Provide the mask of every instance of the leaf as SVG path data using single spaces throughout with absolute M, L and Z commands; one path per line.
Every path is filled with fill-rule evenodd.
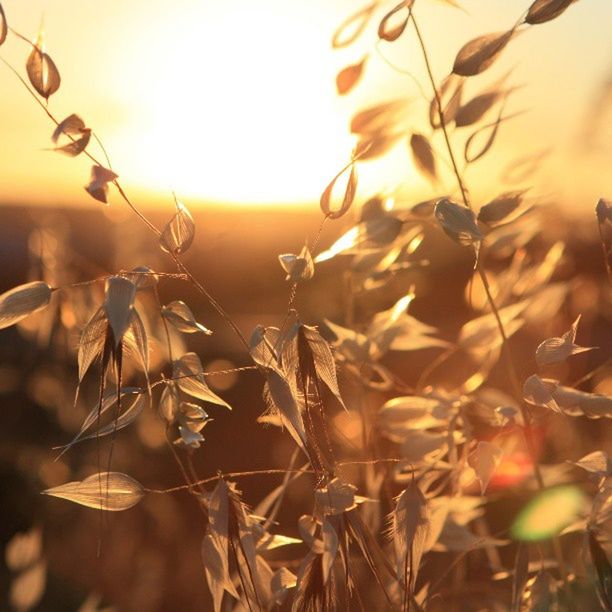
M 127 272 L 122 272 L 121 275 L 131 281 L 136 286 L 136 290 L 139 291 L 148 288 L 154 287 L 158 282 L 158 276 L 152 269 L 147 266 L 138 266 Z
M 27 72 L 30 82 L 34 88 L 41 96 L 47 100 L 54 93 L 58 90 L 61 82 L 60 74 L 55 64 L 48 54 L 44 52 L 44 38 L 42 30 L 38 34 L 36 43 L 32 44 L 32 50 L 27 60 L 26 67 Z
M 460 244 L 466 246 L 480 242 L 483 236 L 477 225 L 475 215 L 469 208 L 460 205 L 446 198 L 437 201 L 434 212 L 436 219 L 447 235 Z
M 589 530 L 588 536 L 589 544 L 589 549 L 592 561 L 597 573 L 598 579 L 597 588 L 601 601 L 604 603 L 608 610 L 612 609 L 612 567 L 604 549 L 593 532 Z
M 66 450 L 78 442 L 103 437 L 108 435 L 112 435 L 134 422 L 142 412 L 145 406 L 145 397 L 142 393 L 138 393 L 137 396 L 128 408 L 121 413 L 118 417 L 111 422 L 90 434 L 84 436 L 80 435 L 67 446 Z M 113 403 L 116 405 L 116 401 Z
M 390 533 L 394 546 L 398 579 L 409 593 L 413 593 L 415 586 L 422 555 L 423 555 L 428 536 L 430 523 L 428 503 L 417 483 L 413 480 L 410 484 L 398 497 L 396 506 L 390 517 Z
M 289 254 L 282 254 L 278 256 L 280 264 L 287 274 L 285 280 L 296 283 L 302 280 L 310 280 L 314 275 L 314 262 L 308 246 L 304 246 L 299 255 Z
M 207 335 L 211 335 L 212 331 L 196 321 L 194 316 L 191 310 L 184 302 L 180 301 L 174 301 L 162 307 L 161 313 L 165 320 L 169 322 L 179 331 L 185 333 L 194 333 L 201 332 Z
M 166 422 L 169 425 L 173 424 L 179 409 L 180 401 L 176 383 L 172 381 L 167 381 L 162 392 L 159 403 L 159 412 Z
M 513 191 L 504 193 L 482 206 L 478 214 L 478 221 L 491 225 L 502 222 L 520 206 L 523 200 L 525 189 L 518 191 Z
M 612 475 L 612 461 L 604 451 L 595 451 L 579 459 L 578 461 L 573 464 L 599 477 L 604 477 Z
M 350 125 L 351 133 L 355 134 L 371 136 L 383 132 L 388 132 L 390 127 L 406 117 L 408 100 L 397 99 L 369 107 L 359 112 L 352 117 Z
M 71 138 L 71 142 L 63 146 L 55 148 L 54 150 L 71 156 L 75 156 L 79 154 L 85 149 L 89 142 L 91 135 L 91 130 L 87 128 L 83 120 L 77 114 L 72 114 L 58 124 L 51 137 L 54 144 L 56 144 L 60 136 L 64 134 L 70 137 L 75 136 L 79 136 L 79 138 Z
M 430 101 L 429 114 L 430 125 L 434 129 L 441 127 L 439 112 L 438 97 L 443 105 L 443 117 L 446 125 L 450 123 L 455 119 L 461 104 L 461 98 L 463 91 L 464 79 L 452 73 L 442 81 L 438 91 L 438 96 L 434 96 Z M 451 92 L 447 102 L 445 99 L 447 92 Z
M 402 457 L 409 463 L 416 463 L 439 457 L 447 450 L 448 435 L 443 433 L 433 433 L 428 431 L 408 430 L 403 437 L 401 448 Z
M 352 204 L 355 198 L 357 186 L 357 175 L 353 159 L 352 161 L 335 176 L 326 188 L 321 197 L 320 202 L 321 209 L 325 216 L 332 219 L 338 219 L 346 213 Z M 350 174 L 346 185 L 343 199 L 340 208 L 334 211 L 330 209 L 333 189 L 337 181 L 340 177 L 350 166 Z
M 128 330 L 124 336 L 124 346 L 131 357 L 137 359 L 143 371 L 148 379 L 149 359 L 149 344 L 145 326 L 141 318 L 136 309 L 133 309 Z
M 334 33 L 332 40 L 332 48 L 337 49 L 349 46 L 363 33 L 370 19 L 378 5 L 378 0 L 363 7 L 343 21 Z M 349 31 L 352 26 L 354 31 Z
M 287 569 L 282 567 L 274 573 L 271 583 L 272 594 L 274 600 L 277 605 L 281 606 L 286 598 L 289 590 L 295 587 L 297 583 L 297 579 L 295 575 Z
M 200 359 L 196 353 L 190 352 L 180 357 L 179 359 L 173 362 L 173 375 L 179 388 L 185 393 L 204 401 L 223 406 L 230 410 L 232 409 L 230 405 L 214 393 L 208 386 L 205 380 L 203 369 Z
M 323 517 L 331 515 L 338 515 L 348 511 L 356 507 L 355 494 L 356 489 L 353 485 L 343 482 L 336 477 L 324 487 L 315 489 L 315 508 L 318 516 Z
M 453 68 L 453 73 L 463 76 L 474 76 L 484 71 L 492 65 L 499 55 L 515 34 L 516 31 L 513 29 L 506 32 L 501 32 L 489 34 L 475 38 L 463 46 L 456 57 Z
M 482 495 L 484 495 L 491 479 L 501 461 L 503 454 L 503 450 L 494 444 L 484 441 L 479 441 L 476 448 L 468 457 L 468 463 L 473 468 L 480 485 Z
M 113 390 L 107 393 L 104 397 L 101 405 L 97 402 L 87 415 L 82 424 L 79 431 L 67 445 L 60 447 L 62 451 L 59 456 L 61 456 L 78 442 L 103 436 L 113 433 L 116 424 L 118 430 L 128 425 L 135 420 L 142 411 L 144 407 L 144 398 L 141 389 L 132 387 L 123 387 L 121 390 L 121 405 L 125 406 L 126 399 L 136 396 L 133 400 L 128 408 L 121 414 L 117 420 L 113 419 L 111 423 L 102 427 L 98 431 L 84 435 L 99 419 L 109 411 L 115 408 L 117 404 L 117 392 Z
M 102 472 L 88 477 L 82 481 L 71 482 L 43 491 L 43 494 L 68 500 L 87 507 L 108 511 L 120 511 L 128 509 L 137 504 L 144 496 L 144 489 L 137 481 L 125 474 L 117 472 Z
M 534 374 L 529 377 L 525 382 L 523 386 L 523 396 L 526 402 L 538 406 L 542 406 L 556 411 L 560 411 L 552 392 L 553 388 L 538 376 Z
M 47 283 L 40 281 L 36 281 L 20 285 L 0 295 L 0 329 L 6 328 L 20 321 L 26 317 L 46 307 L 50 301 L 52 291 Z
M 74 140 L 74 141 L 60 147 L 55 148 L 54 151 L 60 153 L 67 155 L 71 157 L 75 157 L 84 151 L 89 143 L 91 135 L 91 131 L 88 129 L 86 129 L 81 137 L 81 138 Z
M 577 0 L 535 0 L 528 10 L 527 16 L 525 18 L 525 22 L 532 25 L 544 23 L 554 19 L 560 15 L 572 4 Z
M 368 56 L 366 55 L 361 61 L 356 64 L 350 65 L 341 70 L 336 77 L 336 87 L 339 95 L 344 95 L 350 92 L 355 87 L 362 76 Z
M 113 276 L 107 279 L 105 286 L 105 293 L 104 310 L 115 341 L 115 347 L 120 344 L 132 318 L 136 289 L 133 283 L 127 279 L 119 276 Z
M 114 181 L 119 177 L 112 171 L 99 165 L 95 165 L 92 167 L 89 184 L 84 188 L 88 193 L 97 200 L 107 204 L 108 183 Z
M 0 46 L 4 43 L 6 39 L 8 31 L 8 27 L 5 14 L 1 4 L 0 6 Z
M 494 143 L 501 124 L 506 121 L 520 116 L 523 112 L 517 112 L 506 116 L 502 116 L 504 106 L 502 106 L 495 122 L 486 125 L 480 128 L 471 134 L 465 142 L 464 151 L 464 158 L 467 164 L 472 163 L 483 157 L 490 149 Z M 474 142 L 478 136 L 487 130 L 491 130 L 483 146 L 476 153 L 472 152 Z
M 106 335 L 107 325 L 108 325 L 105 313 L 104 308 L 100 307 L 93 315 L 86 325 L 81 335 L 78 351 L 79 382 L 81 382 L 92 363 L 102 352 Z
M 455 123 L 457 127 L 465 127 L 473 124 L 479 121 L 504 95 L 504 91 L 489 91 L 477 96 L 458 109 L 455 118 Z
M 464 349 L 470 351 L 485 349 L 492 349 L 501 345 L 502 340 L 497 321 L 494 313 L 490 313 L 467 322 L 462 328 L 459 334 L 458 343 Z M 499 315 L 506 331 L 506 336 L 509 337 L 517 331 L 522 326 L 523 322 L 519 317 L 528 305 L 528 303 L 524 301 L 503 308 L 499 310 Z
M 410 139 L 410 146 L 413 160 L 418 170 L 426 176 L 432 183 L 436 184 L 438 180 L 437 174 L 436 163 L 432 147 L 426 137 L 417 133 L 413 133 Z
M 35 608 L 42 598 L 46 587 L 47 575 L 47 565 L 45 560 L 39 560 L 34 564 L 21 573 L 13 580 L 10 590 L 10 600 L 12 609 L 22 612 Z
M 547 339 L 539 345 L 536 351 L 536 360 L 539 367 L 547 366 L 565 361 L 568 357 L 595 349 L 596 347 L 583 347 L 575 344 L 575 340 L 577 331 L 577 327 L 580 320 L 580 315 L 568 330 L 562 337 L 555 337 Z
M 338 384 L 334 359 L 329 345 L 322 337 L 316 328 L 303 325 L 300 328 L 309 347 L 313 357 L 314 365 L 317 376 L 328 388 L 342 407 L 347 410 L 341 396 Z
M 554 381 L 546 381 L 551 388 L 553 397 L 557 405 L 558 411 L 571 416 L 586 416 L 593 419 L 602 418 L 612 418 L 612 397 L 600 394 L 588 393 L 554 383 Z
M 410 16 L 410 10 L 415 0 L 403 0 L 398 4 L 385 15 L 381 21 L 378 28 L 378 34 L 379 38 L 389 42 L 397 40 L 404 31 L 408 23 Z M 394 26 L 389 27 L 389 23 L 395 19 L 396 14 L 404 8 L 407 9 L 407 13 L 405 17 Z
M 323 545 L 322 559 L 323 585 L 327 584 L 339 549 L 339 541 L 337 533 L 329 519 L 327 517 L 323 519 L 321 530 Z
M 192 244 L 195 234 L 195 224 L 193 218 L 187 208 L 181 202 L 176 201 L 177 212 L 161 233 L 160 238 L 160 247 L 166 252 L 177 255 L 186 251 Z

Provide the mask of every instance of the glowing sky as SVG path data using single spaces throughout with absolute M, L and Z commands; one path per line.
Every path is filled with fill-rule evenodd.
M 185 200 L 249 203 L 296 203 L 316 200 L 331 177 L 348 160 L 353 142 L 346 128 L 353 112 L 372 102 L 403 95 L 416 99 L 413 129 L 426 130 L 424 106 L 411 79 L 393 71 L 376 55 L 376 18 L 355 47 L 333 53 L 329 38 L 340 21 L 363 3 L 350 0 L 126 0 L 6 0 L 2 3 L 11 27 L 34 38 L 43 14 L 48 50 L 62 72 L 62 88 L 51 98 L 50 108 L 60 119 L 76 111 L 101 136 L 124 183 L 145 202 L 169 201 L 172 188 Z M 612 4 L 607 0 L 580 0 L 556 21 L 530 29 L 514 41 L 494 69 L 468 85 L 472 94 L 512 67 L 512 82 L 524 86 L 512 100 L 512 110 L 527 108 L 531 111 L 503 128 L 495 154 L 468 173 L 475 193 L 491 191 L 500 166 L 513 158 L 546 148 L 555 150 L 538 178 L 540 191 L 579 209 L 612 189 L 610 162 L 612 129 L 600 134 L 589 148 L 579 146 L 601 84 L 612 75 Z M 0 68 L 0 202 L 98 205 L 83 192 L 90 166 L 86 159 L 68 159 L 47 151 L 52 125 L 5 66 Z M 416 10 L 433 55 L 434 70 L 440 79 L 448 73 L 457 50 L 472 36 L 509 28 L 530 2 L 501 0 L 462 0 L 468 15 L 433 0 L 418 0 Z M 402 178 L 404 187 L 416 197 L 426 196 L 430 187 L 413 169 L 405 146 L 398 147 L 386 160 L 363 167 L 363 190 Z M 400 43 L 378 47 L 390 61 L 414 73 L 428 91 L 422 61 L 409 32 Z M 366 74 L 356 91 L 341 99 L 336 95 L 334 81 L 337 70 L 360 59 L 367 51 L 371 54 Z M 21 70 L 29 50 L 25 43 L 9 36 L 0 55 Z

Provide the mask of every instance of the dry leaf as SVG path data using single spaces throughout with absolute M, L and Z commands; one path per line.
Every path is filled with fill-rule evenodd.
M 361 61 L 356 64 L 350 65 L 341 70 L 336 77 L 336 84 L 338 95 L 344 95 L 350 92 L 357 84 L 363 73 L 368 56 L 366 55 Z
M 378 5 L 378 0 L 363 7 L 343 21 L 334 33 L 332 40 L 332 47 L 335 49 L 346 47 L 353 43 L 364 31 L 370 19 Z M 352 32 L 349 30 L 353 28 Z
M 297 583 L 297 577 L 287 569 L 282 567 L 274 573 L 271 583 L 271 587 L 274 600 L 277 605 L 281 606 L 286 598 L 289 590 L 295 587 Z
M 310 280 L 314 274 L 314 262 L 308 246 L 304 246 L 299 255 L 291 254 L 282 254 L 278 256 L 280 264 L 287 274 L 285 280 L 295 283 L 304 280 Z
M 122 272 L 121 275 L 131 281 L 136 286 L 136 290 L 139 291 L 148 288 L 154 287 L 158 282 L 158 276 L 152 269 L 147 266 L 138 266 L 127 272 Z
M 125 474 L 117 472 L 102 472 L 88 477 L 82 481 L 71 482 L 44 491 L 41 493 L 51 496 L 62 498 L 87 507 L 108 511 L 120 511 L 128 509 L 137 504 L 144 497 L 144 489 L 137 481 Z
M 378 36 L 382 39 L 391 42 L 397 40 L 404 31 L 408 23 L 410 16 L 410 10 L 415 0 L 403 0 L 398 4 L 385 15 L 381 21 L 378 28 Z M 407 14 L 393 26 L 390 22 L 397 20 L 396 14 L 404 9 L 407 9 Z
M 408 100 L 398 99 L 369 107 L 359 112 L 352 117 L 350 125 L 351 133 L 370 137 L 377 134 L 389 132 L 389 128 L 406 117 L 407 112 Z
M 321 532 L 323 545 L 322 560 L 323 585 L 327 584 L 338 552 L 339 544 L 338 534 L 329 520 L 326 516 L 322 521 Z
M 325 216 L 334 219 L 339 218 L 345 214 L 352 204 L 355 198 L 357 186 L 357 177 L 355 165 L 353 160 L 334 177 L 323 193 L 320 200 L 320 207 Z M 343 199 L 340 208 L 334 211 L 331 210 L 331 200 L 334 187 L 337 181 L 340 177 L 350 167 L 350 174 L 346 186 Z
M 107 412 L 112 410 L 116 412 L 117 400 L 117 394 L 116 389 L 106 393 L 102 400 L 101 404 L 97 401 L 84 420 L 78 432 L 69 443 L 61 448 L 60 457 L 69 450 L 76 444 L 81 441 L 111 434 L 115 431 L 116 425 L 118 430 L 132 423 L 142 411 L 144 407 L 144 397 L 142 389 L 133 387 L 123 387 L 121 390 L 121 406 L 125 407 L 127 398 L 133 399 L 128 407 L 117 420 L 113 419 L 109 424 L 102 427 L 95 432 L 85 435 L 83 434 L 101 419 Z
M 177 201 L 176 204 L 177 212 L 161 233 L 160 238 L 160 247 L 166 252 L 177 255 L 186 251 L 192 243 L 195 235 L 195 224 L 193 218 L 187 208 L 181 202 Z
M 438 92 L 438 96 L 434 96 L 430 102 L 429 111 L 429 118 L 430 124 L 433 129 L 437 129 L 441 126 L 440 121 L 438 99 L 440 99 L 443 109 L 443 116 L 444 120 L 447 125 L 454 120 L 461 105 L 461 99 L 463 91 L 464 79 L 456 74 L 452 73 L 442 81 Z
M 586 416 L 593 419 L 604 418 L 612 418 L 612 397 L 606 395 L 586 392 L 577 390 L 570 387 L 559 385 L 554 381 L 545 381 L 547 385 L 551 388 L 551 392 L 556 403 L 558 411 L 571 416 Z
M 0 295 L 0 329 L 6 328 L 20 321 L 26 317 L 44 308 L 49 304 L 52 292 L 51 288 L 45 282 L 39 281 L 29 283 L 18 286 Z
M 132 282 L 125 278 L 118 276 L 114 276 L 107 279 L 105 286 L 105 293 L 104 310 L 115 341 L 115 347 L 120 344 L 131 320 L 136 292 L 136 288 Z
M 483 236 L 478 226 L 473 212 L 468 208 L 445 198 L 437 202 L 434 213 L 437 221 L 448 236 L 460 244 L 465 246 L 477 243 L 482 240 Z
M 578 0 L 535 0 L 528 10 L 527 16 L 525 18 L 525 22 L 533 25 L 536 24 L 540 24 L 554 19 L 560 15 L 572 4 Z
M 595 451 L 578 460 L 578 461 L 573 464 L 599 477 L 606 477 L 612 475 L 612 461 L 604 451 Z
M 62 134 L 64 134 L 72 138 L 70 143 L 57 147 L 52 150 L 71 156 L 75 156 L 84 151 L 88 144 L 91 136 L 91 130 L 87 128 L 83 120 L 77 114 L 72 114 L 59 123 L 52 135 L 52 140 L 55 145 Z M 78 138 L 71 137 L 78 136 Z
M 523 386 L 523 396 L 526 402 L 538 406 L 546 407 L 559 412 L 560 411 L 554 396 L 553 397 L 554 386 L 548 383 L 536 375 L 531 375 L 525 382 Z
M 498 101 L 504 97 L 505 92 L 501 91 L 490 91 L 477 96 L 462 106 L 457 111 L 455 118 L 455 123 L 457 127 L 465 127 L 473 124 L 480 120 Z
M 397 578 L 408 592 L 414 592 L 416 581 L 421 560 L 428 538 L 430 526 L 430 520 L 428 503 L 417 483 L 413 480 L 410 484 L 398 497 L 396 507 L 389 517 L 390 523 L 390 531 L 395 551 Z
M 104 308 L 100 307 L 93 315 L 86 325 L 81 335 L 78 351 L 79 382 L 81 382 L 92 363 L 102 352 L 104 345 L 108 323 L 105 314 Z
M 463 76 L 473 76 L 482 72 L 492 65 L 506 45 L 510 42 L 516 31 L 513 29 L 506 32 L 496 33 L 481 36 L 472 40 L 463 46 L 456 57 L 453 68 L 453 73 Z
M 26 67 L 27 72 L 30 82 L 34 88 L 41 96 L 47 100 L 54 93 L 58 90 L 61 80 L 59 72 L 55 64 L 48 54 L 44 53 L 44 38 L 42 30 L 38 33 L 37 42 L 32 44 L 32 50 L 27 60 Z
M 196 353 L 191 352 L 185 354 L 173 362 L 173 377 L 178 386 L 184 393 L 205 401 L 232 409 L 230 405 L 214 393 L 208 386 L 205 380 L 204 373 L 200 359 Z
M 418 170 L 422 173 L 434 184 L 438 182 L 436 163 L 433 150 L 427 138 L 421 134 L 413 133 L 410 139 L 410 146 L 413 160 Z
M 88 193 L 97 200 L 107 204 L 108 183 L 114 181 L 119 177 L 112 171 L 99 165 L 95 165 L 92 167 L 89 184 L 84 188 Z
M 570 356 L 592 350 L 598 347 L 583 347 L 575 344 L 575 340 L 577 331 L 577 327 L 580 320 L 580 315 L 568 330 L 562 337 L 555 337 L 547 339 L 539 345 L 536 351 L 536 361 L 539 367 L 547 366 L 565 361 Z
M 315 490 L 315 506 L 318 516 L 323 517 L 330 515 L 338 515 L 348 511 L 356 507 L 355 493 L 356 489 L 354 486 L 343 482 L 337 477 L 332 480 L 324 487 Z
M 479 481 L 482 495 L 484 495 L 491 479 L 501 461 L 503 454 L 502 449 L 492 443 L 485 441 L 479 441 L 476 448 L 468 457 L 468 463 L 474 470 L 476 477 Z
M 502 115 L 504 107 L 503 105 L 495 122 L 486 125 L 480 128 L 471 134 L 465 142 L 464 151 L 464 158 L 467 164 L 472 163 L 483 157 L 491 148 L 495 140 L 501 124 L 506 121 L 517 117 L 521 115 L 521 111 L 505 116 Z M 488 137 L 483 146 L 476 152 L 472 152 L 473 145 L 478 136 L 490 129 Z
M 169 322 L 179 331 L 186 333 L 191 333 L 202 332 L 207 335 L 211 335 L 212 331 L 196 321 L 192 312 L 186 304 L 182 301 L 178 300 L 170 303 L 162 307 L 161 313 L 165 320 Z
M 525 190 L 504 193 L 483 206 L 481 208 L 478 214 L 478 221 L 491 225 L 499 223 L 503 221 L 519 207 L 522 203 Z

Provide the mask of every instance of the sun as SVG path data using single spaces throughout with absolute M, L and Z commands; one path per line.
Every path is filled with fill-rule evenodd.
M 137 148 L 137 154 L 129 157 L 124 173 L 149 188 L 168 191 L 172 188 L 183 197 L 249 204 L 283 204 L 316 199 L 337 170 L 348 161 L 354 142 L 347 129 L 349 111 L 337 97 L 334 86 L 335 70 L 325 21 L 326 13 L 308 3 L 253 2 L 249 0 L 234 0 L 231 11 L 226 3 L 197 3 L 164 25 L 164 38 L 156 27 L 147 27 L 146 53 L 123 59 L 124 88 L 138 95 L 139 114 L 115 137 L 115 146 Z

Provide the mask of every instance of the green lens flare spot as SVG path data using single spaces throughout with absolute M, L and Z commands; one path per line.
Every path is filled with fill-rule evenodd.
M 568 485 L 551 488 L 541 492 L 534 498 L 520 511 L 511 528 L 510 533 L 514 539 L 526 541 L 536 541 L 548 539 L 554 536 L 577 519 L 582 509 L 585 501 L 585 495 L 578 487 Z

